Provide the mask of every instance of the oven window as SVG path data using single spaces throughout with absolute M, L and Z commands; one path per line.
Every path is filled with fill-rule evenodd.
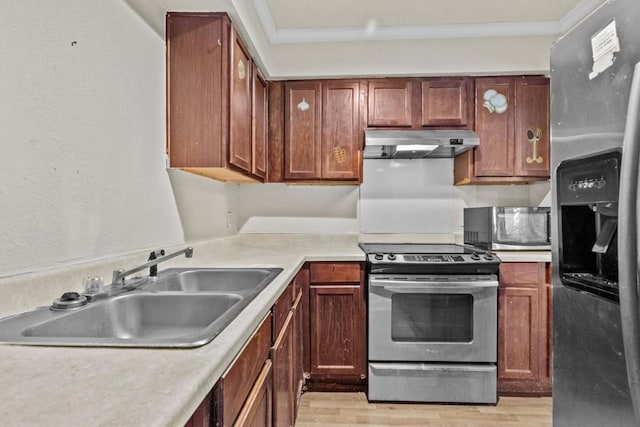
M 473 297 L 469 294 L 393 294 L 392 299 L 392 310 L 391 314 L 392 326 L 392 340 L 398 342 L 470 342 L 473 338 Z

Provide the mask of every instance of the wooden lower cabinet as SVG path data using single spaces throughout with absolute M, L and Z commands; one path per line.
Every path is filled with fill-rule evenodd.
M 309 316 L 310 356 L 309 390 L 363 390 L 366 383 L 366 313 L 362 268 L 360 263 L 311 263 L 310 268 Z
M 210 392 L 201 403 L 190 418 L 185 424 L 185 427 L 207 427 L 211 426 L 212 412 L 212 392 Z
M 266 317 L 235 360 L 185 425 L 191 427 L 218 426 L 263 426 L 290 427 L 294 426 L 302 393 L 306 390 L 364 390 L 366 385 L 366 328 L 363 265 L 358 262 L 346 262 L 338 263 L 323 262 L 305 264 L 273 305 L 270 315 Z
M 227 371 L 220 379 L 213 390 L 214 410 L 214 426 L 233 426 L 246 403 L 259 378 L 265 362 L 269 357 L 271 344 L 272 322 L 271 316 L 267 316 L 261 324 L 240 354 Z
M 273 387 L 273 425 L 280 427 L 290 427 L 294 425 L 304 384 L 303 357 L 304 312 L 303 297 L 305 285 L 308 281 L 308 269 L 303 268 L 296 276 L 274 305 L 274 317 L 283 317 L 286 307 L 286 316 L 283 321 L 278 320 L 274 323 L 273 340 L 273 345 L 271 349 L 271 357 L 274 366 Z
M 274 370 L 273 387 L 274 391 L 273 402 L 273 415 L 274 425 L 280 427 L 289 427 L 294 425 L 295 417 L 295 409 L 297 398 L 296 394 L 297 389 L 294 383 L 293 349 L 294 341 L 293 335 L 295 331 L 293 323 L 293 312 L 290 312 L 272 348 L 271 355 L 274 365 Z
M 516 263 L 509 262 L 500 264 L 500 279 L 498 297 L 498 394 L 503 395 L 549 395 L 551 391 L 551 350 L 550 287 L 548 277 L 548 264 L 532 262 Z
M 273 424 L 272 409 L 272 395 L 273 385 L 272 360 L 267 360 L 264 365 L 234 425 L 234 427 L 271 427 Z

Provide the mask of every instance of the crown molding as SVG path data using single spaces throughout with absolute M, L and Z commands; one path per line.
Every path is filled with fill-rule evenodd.
M 571 29 L 595 10 L 599 6 L 604 3 L 604 0 L 583 0 L 579 3 L 563 17 L 560 21 L 560 28 L 562 33 L 564 33 Z
M 381 26 L 369 31 L 363 27 L 306 28 L 302 29 L 277 29 L 268 5 L 267 0 L 253 0 L 253 4 L 270 43 L 277 44 L 358 41 L 367 41 L 423 39 L 480 38 L 503 37 L 539 36 L 557 36 L 571 28 L 595 9 L 604 0 L 583 0 L 559 21 L 465 24 L 432 25 L 416 26 Z

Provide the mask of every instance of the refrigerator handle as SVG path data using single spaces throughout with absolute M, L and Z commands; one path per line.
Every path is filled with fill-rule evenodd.
M 640 331 L 638 279 L 639 252 L 638 247 L 638 207 L 637 203 L 639 171 L 640 147 L 640 63 L 635 65 L 628 107 L 623 141 L 619 197 L 618 240 L 619 287 L 621 318 L 623 339 L 629 386 L 636 420 L 640 421 Z

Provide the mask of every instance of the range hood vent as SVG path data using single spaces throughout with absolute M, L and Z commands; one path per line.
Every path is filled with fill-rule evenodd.
M 380 159 L 438 158 L 452 158 L 479 145 L 479 137 L 475 132 L 468 130 L 393 130 L 365 129 L 365 145 L 363 158 Z

